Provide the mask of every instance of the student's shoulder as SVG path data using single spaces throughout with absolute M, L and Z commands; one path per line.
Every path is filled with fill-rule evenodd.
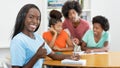
M 90 29 L 90 23 L 87 21 L 83 19 L 80 19 L 80 21 L 84 27 Z
M 80 18 L 80 21 L 86 23 L 88 23 L 88 21 L 84 19 Z
M 93 31 L 94 30 L 90 29 L 86 31 L 89 33 L 93 33 Z
M 84 25 L 89 25 L 89 22 L 88 21 L 84 19 L 80 19 L 81 23 L 86 24 Z
M 67 32 L 63 30 L 62 30 L 60 34 L 61 36 L 66 38 L 67 37 L 69 36 Z
M 19 33 L 12 38 L 14 39 L 19 39 L 24 38 L 24 34 L 21 32 Z
M 109 36 L 109 32 L 108 31 L 103 31 L 103 33 L 102 33 L 104 36 Z M 103 33 L 104 33 L 104 34 Z
M 21 31 L 20 33 L 19 33 L 13 37 L 11 41 L 14 42 L 23 42 L 26 37 L 25 36 Z
M 93 34 L 93 30 L 90 29 L 86 31 L 86 34 Z
M 66 35 L 68 35 L 66 31 L 64 29 L 63 31 L 62 29 L 61 34 Z
M 66 24 L 70 23 L 70 20 L 66 18 L 65 18 L 63 22 L 63 24 Z
M 42 36 L 40 34 L 36 32 L 34 34 L 37 39 L 42 40 L 43 40 Z
M 105 31 L 106 34 L 109 34 L 109 31 Z
M 47 31 L 43 33 L 43 36 L 47 36 L 51 35 L 51 32 L 49 31 Z

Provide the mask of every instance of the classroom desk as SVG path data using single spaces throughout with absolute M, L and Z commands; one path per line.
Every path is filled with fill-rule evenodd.
M 93 68 L 93 67 L 97 68 L 95 67 L 99 68 L 97 67 L 102 68 L 120 68 L 120 52 L 108 52 L 108 54 L 89 54 L 81 55 L 81 58 L 79 59 L 86 59 L 86 61 L 87 61 L 85 66 L 74 64 L 61 64 L 61 61 L 55 60 L 50 59 L 52 58 L 46 57 L 43 65 L 45 65 L 48 66 L 46 65 L 51 66 L 62 66 L 71 67 L 75 67 L 79 68 L 77 67 L 82 68 Z M 64 52 L 64 54 L 72 54 L 72 52 Z

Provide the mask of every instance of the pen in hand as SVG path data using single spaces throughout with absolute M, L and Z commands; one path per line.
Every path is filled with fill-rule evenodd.
M 73 55 L 76 56 L 77 48 L 77 46 L 73 41 L 74 49 Z

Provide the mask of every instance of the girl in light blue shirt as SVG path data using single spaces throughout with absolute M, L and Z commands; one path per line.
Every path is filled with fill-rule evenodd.
M 41 36 L 35 32 L 38 30 L 40 24 L 41 18 L 41 14 L 39 9 L 36 5 L 32 4 L 26 4 L 26 5 L 22 7 L 17 16 L 15 25 L 14 30 L 11 41 L 10 48 L 11 58 L 11 62 L 12 68 L 42 68 L 42 63 L 43 65 L 44 59 L 47 55 L 48 56 L 53 59 L 58 60 L 62 60 L 66 58 L 67 59 L 72 59 L 77 60 L 81 57 L 79 55 L 75 56 L 73 55 L 55 54 L 47 44 L 45 44 L 45 43 Z
M 88 30 L 85 34 L 82 39 L 82 47 L 81 48 L 82 50 L 88 52 L 86 53 L 93 52 L 104 52 L 108 51 L 108 47 L 109 37 L 109 33 L 107 32 L 109 29 L 109 23 L 107 19 L 105 17 L 101 16 L 95 16 L 92 21 L 93 26 L 93 30 Z

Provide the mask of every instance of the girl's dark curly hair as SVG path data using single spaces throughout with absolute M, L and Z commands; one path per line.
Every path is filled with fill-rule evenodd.
M 69 10 L 74 9 L 78 14 L 79 16 L 81 14 L 82 10 L 82 8 L 78 1 L 66 1 L 62 8 L 62 12 L 64 17 L 67 18 L 68 18 L 68 14 Z
M 102 27 L 104 31 L 108 31 L 110 27 L 109 24 L 108 19 L 103 16 L 95 16 L 94 18 L 93 16 L 92 24 L 97 23 L 99 23 Z
M 49 15 L 50 16 L 49 23 L 49 27 L 51 27 L 51 25 L 55 25 L 59 20 L 61 23 L 62 19 L 61 21 L 62 15 L 59 11 L 55 10 L 52 10 Z

